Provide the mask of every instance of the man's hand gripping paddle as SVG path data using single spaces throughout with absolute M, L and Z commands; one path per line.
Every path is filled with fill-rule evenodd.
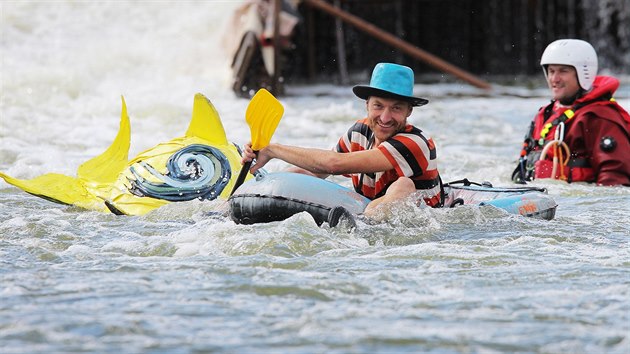
M 260 89 L 251 100 L 246 111 L 246 121 L 250 128 L 252 148 L 255 153 L 268 145 L 284 112 L 284 107 L 270 92 L 265 89 Z M 252 160 L 244 164 L 236 181 L 230 195 L 232 195 L 244 181 L 251 166 Z

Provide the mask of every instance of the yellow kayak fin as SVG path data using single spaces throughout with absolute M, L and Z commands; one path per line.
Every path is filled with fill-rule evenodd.
M 130 123 L 124 98 L 121 95 L 122 106 L 119 130 L 115 139 L 108 149 L 100 155 L 91 159 L 79 166 L 77 173 L 78 178 L 94 187 L 98 188 L 111 185 L 118 177 L 122 170 L 126 168 L 128 161 L 128 154 L 130 146 L 131 132 Z
M 212 104 L 204 95 L 197 93 L 194 98 L 193 111 L 192 118 L 188 128 L 185 134 L 186 137 L 197 137 L 210 143 L 210 145 L 227 145 L 228 142 L 224 128 L 218 113 Z
M 102 200 L 90 194 L 85 188 L 79 179 L 64 175 L 55 173 L 50 173 L 28 180 L 17 179 L 0 172 L 0 176 L 8 183 L 17 187 L 31 194 L 57 203 L 73 205 L 92 210 L 107 211 Z
M 45 199 L 64 204 L 74 205 L 92 210 L 107 211 L 102 198 L 108 195 L 112 184 L 127 165 L 128 152 L 130 144 L 130 123 L 124 98 L 122 98 L 122 108 L 119 132 L 111 146 L 102 154 L 86 162 L 79 167 L 77 174 L 78 178 L 55 173 L 50 173 L 28 180 L 17 179 L 0 172 L 0 176 L 8 183 L 20 188 L 29 193 Z

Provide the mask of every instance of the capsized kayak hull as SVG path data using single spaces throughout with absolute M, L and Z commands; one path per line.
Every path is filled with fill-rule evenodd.
M 76 177 L 53 173 L 45 174 L 32 179 L 17 179 L 0 171 L 0 178 L 13 185 L 33 195 L 58 203 L 77 206 L 82 208 L 117 214 L 142 215 L 169 203 L 197 199 L 204 200 L 227 199 L 235 182 L 235 178 L 241 170 L 240 152 L 236 145 L 228 141 L 220 118 L 212 103 L 202 93 L 194 96 L 193 113 L 185 135 L 160 144 L 141 153 L 132 160 L 128 159 L 131 135 L 130 122 L 125 101 L 123 97 L 119 131 L 111 145 L 101 154 L 83 163 L 78 169 Z

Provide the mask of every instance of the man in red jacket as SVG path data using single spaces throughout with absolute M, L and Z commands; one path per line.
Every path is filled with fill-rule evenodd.
M 551 43 L 545 50 L 540 61 L 552 95 L 551 104 L 541 108 L 532 122 L 524 143 L 519 163 L 512 176 L 513 181 L 520 183 L 534 179 L 549 178 L 561 179 L 570 182 L 594 182 L 600 185 L 623 185 L 630 186 L 630 115 L 614 100 L 613 95 L 619 86 L 619 81 L 613 77 L 603 76 L 596 76 L 598 67 L 596 52 L 588 42 L 575 39 L 562 39 Z

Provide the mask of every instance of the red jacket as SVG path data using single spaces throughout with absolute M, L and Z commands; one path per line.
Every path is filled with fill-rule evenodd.
M 546 143 L 553 140 L 558 126 L 553 122 L 564 119 L 564 142 L 568 147 L 570 154 L 567 166 L 558 168 L 554 177 L 551 170 L 554 153 L 558 152 L 558 158 L 566 159 L 566 149 L 549 149 L 545 160 L 537 161 L 535 165 L 535 178 L 565 178 L 569 182 L 583 181 L 606 185 L 630 185 L 630 115 L 612 98 L 619 85 L 619 81 L 613 77 L 597 76 L 591 90 L 575 101 L 571 107 L 564 107 L 555 102 L 546 107 L 541 108 L 534 119 L 532 135 L 534 146 L 529 155 L 534 159 L 541 151 Z M 569 111 L 565 113 L 569 108 L 575 113 L 572 117 Z

